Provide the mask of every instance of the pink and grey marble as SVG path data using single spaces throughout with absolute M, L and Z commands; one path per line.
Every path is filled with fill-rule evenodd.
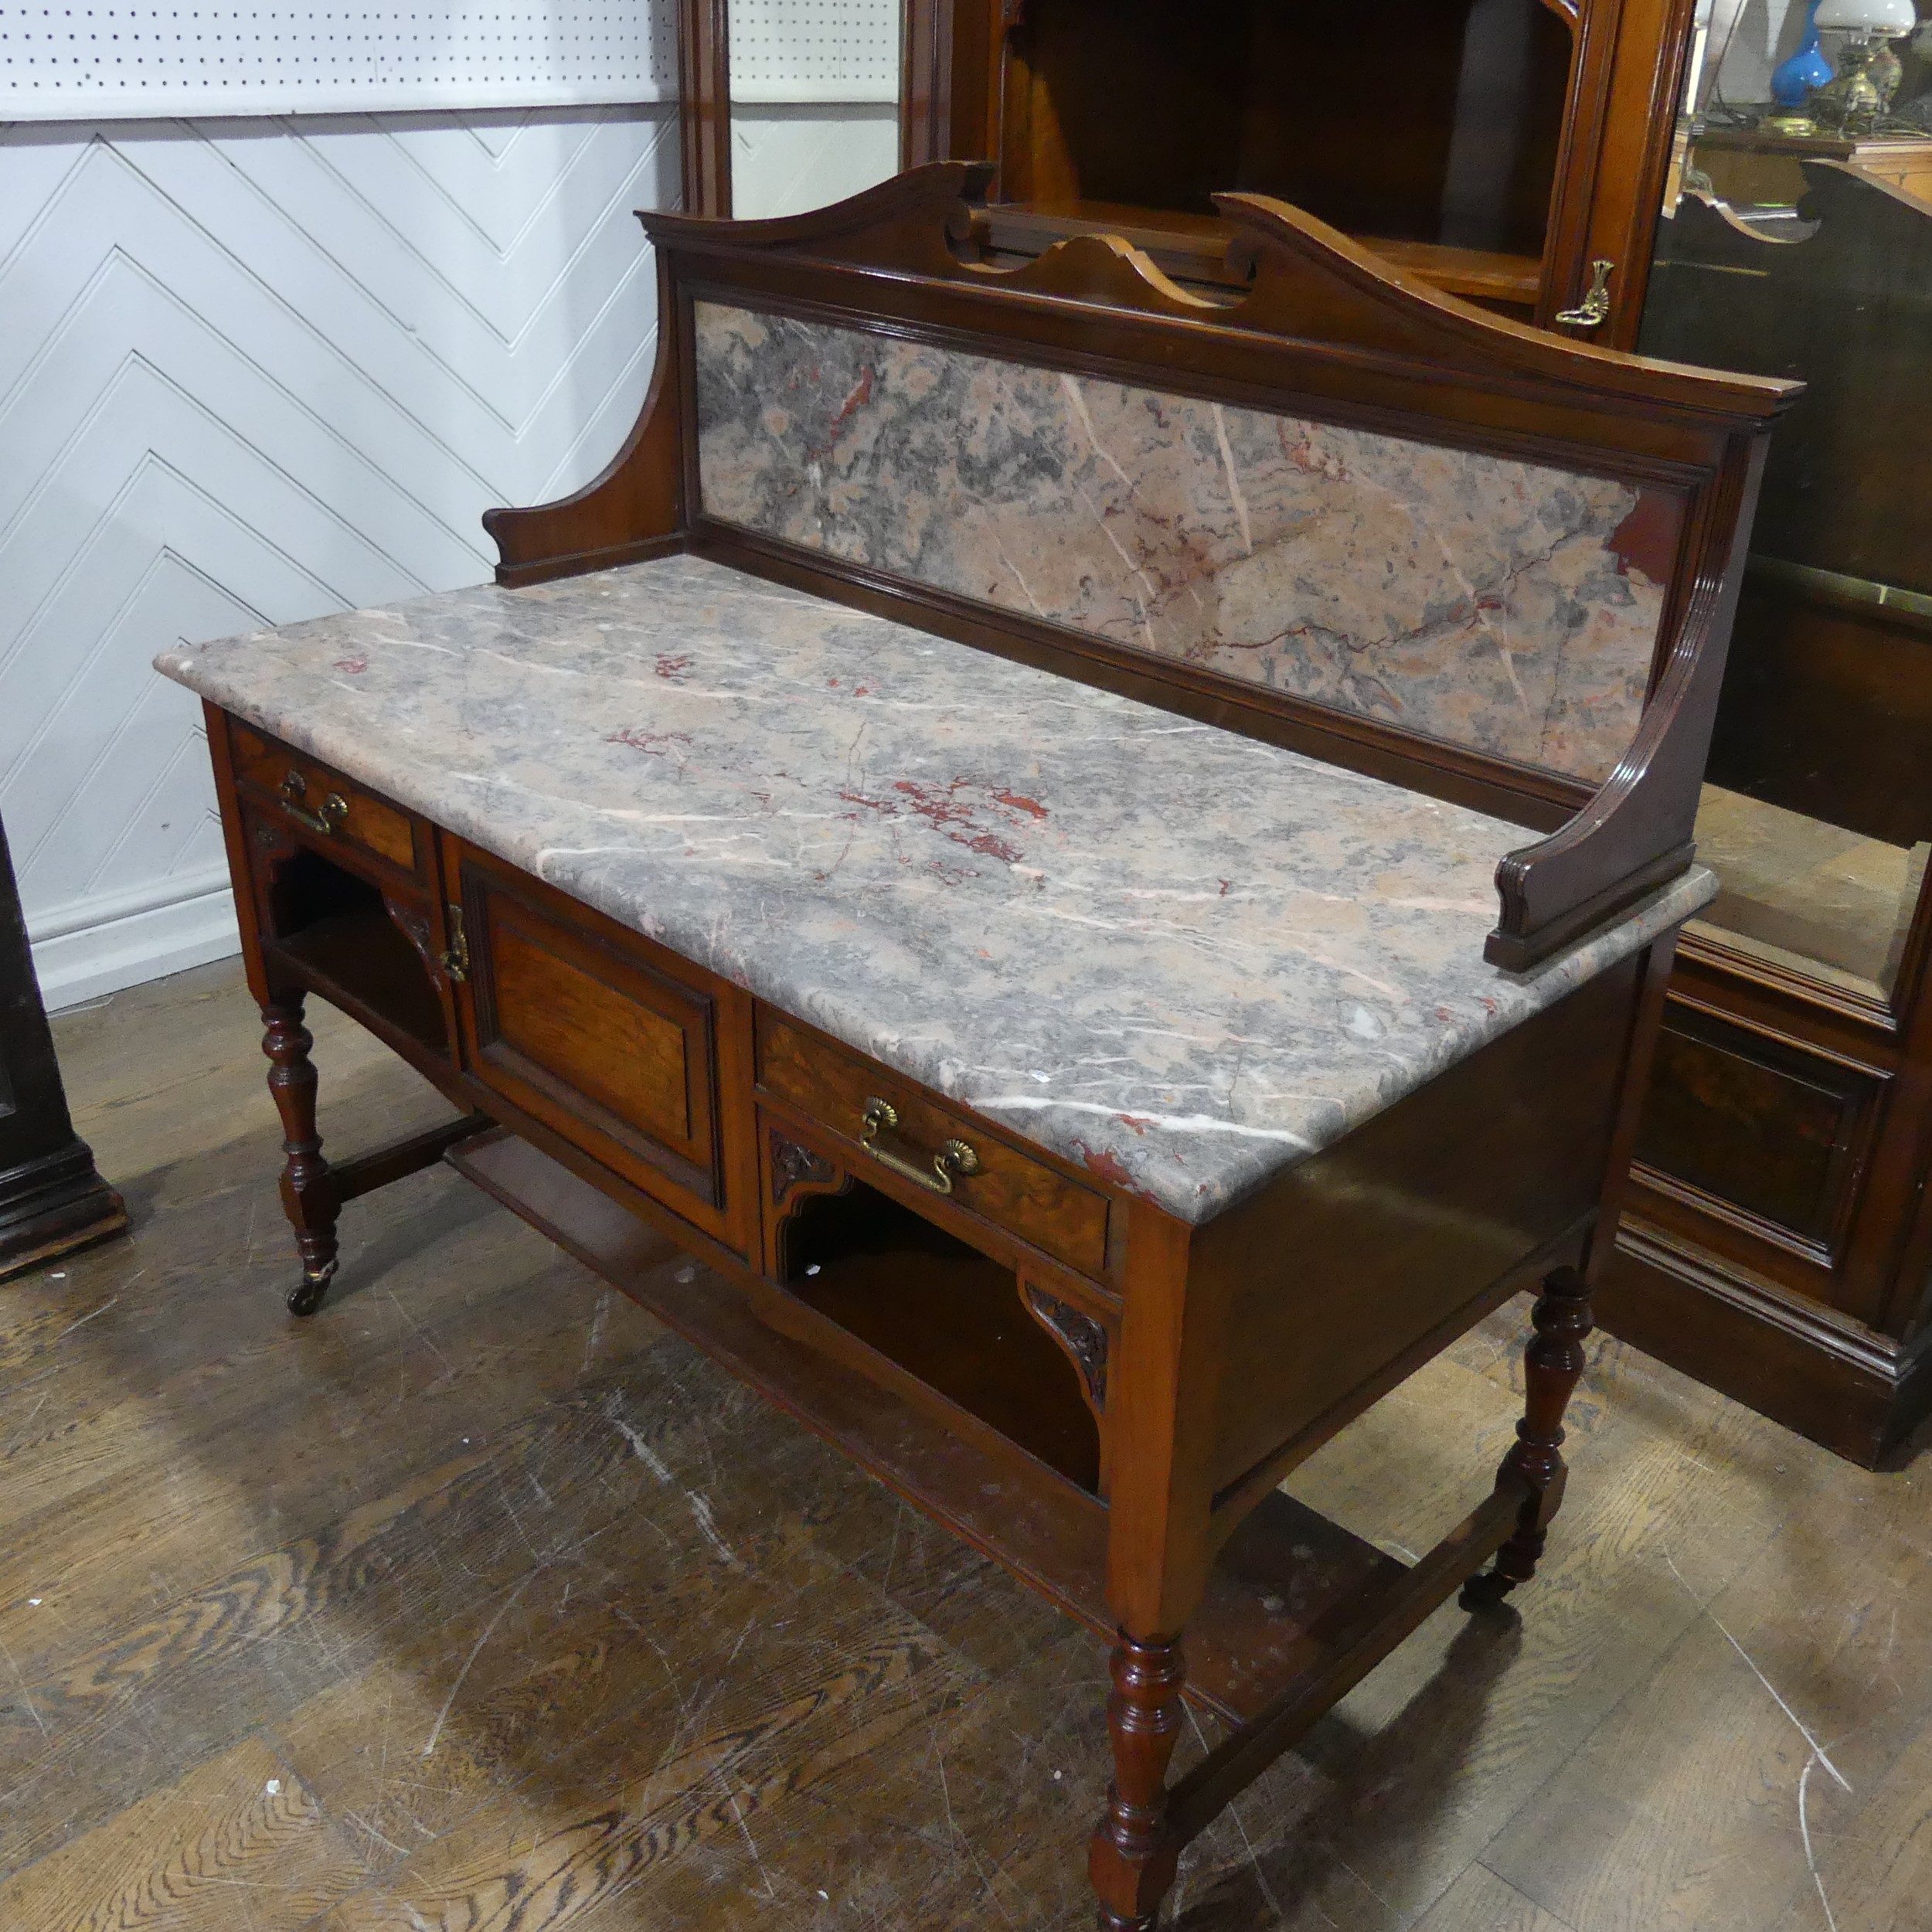
M 164 653 L 158 668 L 219 704 L 855 1047 L 1192 1222 L 1205 1219 L 1694 912 L 1716 889 L 1701 868 L 1531 976 L 1511 977 L 1483 963 L 1498 856 L 1526 841 L 1521 828 L 693 558 L 680 556 L 516 591 L 484 587 Z
M 705 512 L 723 522 L 972 599 L 1525 764 L 1600 783 L 1632 740 L 1643 702 L 1681 511 L 1677 498 L 1614 480 L 1044 369 L 839 327 L 699 301 L 695 336 L 700 479 Z

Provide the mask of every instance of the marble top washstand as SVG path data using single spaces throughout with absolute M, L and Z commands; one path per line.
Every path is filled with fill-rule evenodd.
M 1485 964 L 1498 857 L 1536 836 L 1516 826 L 684 555 L 516 590 L 482 587 L 163 653 L 157 668 L 210 699 L 856 1048 L 1191 1222 L 1200 1222 L 1641 947 L 1710 900 L 1716 881 L 1696 866 L 1617 921 L 1525 976 Z

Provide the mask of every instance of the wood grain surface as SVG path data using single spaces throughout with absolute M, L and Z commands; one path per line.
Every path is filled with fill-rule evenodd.
M 274 1126 L 238 968 L 206 968 L 57 1022 L 77 1124 L 134 1211 L 134 1236 L 0 1288 L 0 1925 L 45 1932 L 674 1932 L 780 1923 L 829 1932 L 1074 1931 L 1091 1923 L 1082 1853 L 1105 1775 L 1104 1648 L 774 1412 L 451 1172 L 432 1169 L 369 1197 L 345 1228 L 345 1281 L 324 1320 L 287 1318 Z M 1189 1852 L 1172 1898 L 1175 1931 L 1901 1932 L 1923 1925 L 1932 1859 L 1932 1500 L 1920 1475 L 1862 1472 L 1614 1342 L 1600 1342 L 1570 1417 L 1580 1482 L 1519 1616 L 1438 1612 Z M 1295 1471 L 1293 1492 L 1393 1555 L 1420 1550 L 1466 1508 L 1470 1468 L 1502 1454 L 1521 1405 L 1518 1305 L 1404 1385 Z M 336 1156 L 440 1118 L 444 1103 L 372 1039 L 315 1005 L 324 1133 Z M 1176 1765 L 1202 1756 L 1216 1726 L 1190 1718 Z

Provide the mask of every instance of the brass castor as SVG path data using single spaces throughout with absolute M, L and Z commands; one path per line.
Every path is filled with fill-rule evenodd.
M 337 1271 L 338 1264 L 332 1260 L 324 1269 L 314 1272 L 305 1271 L 299 1284 L 287 1296 L 287 1306 L 290 1313 L 300 1318 L 311 1315 L 319 1308 L 329 1285 Z

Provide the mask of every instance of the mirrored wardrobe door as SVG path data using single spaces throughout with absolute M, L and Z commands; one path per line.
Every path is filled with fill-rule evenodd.
M 741 219 L 798 214 L 843 199 L 896 173 L 900 167 L 902 22 L 900 0 L 724 0 L 729 49 L 732 213 Z
M 1658 243 L 1640 345 L 1645 352 L 1706 366 L 1802 378 L 1808 388 L 1774 436 L 1711 760 L 1698 842 L 1725 886 L 1706 923 L 1726 942 L 1777 968 L 1896 1012 L 1932 842 L 1932 35 L 1822 28 L 1849 7 L 1786 9 L 1781 32 L 1719 0 Z M 1887 111 L 1845 110 L 1832 93 L 1883 56 Z M 1821 84 L 1807 89 L 1797 66 L 1809 41 Z M 1905 0 L 1876 2 L 1865 12 L 1910 11 Z
M 1628 1202 L 1600 1310 L 1612 1331 L 1861 1461 L 1875 1460 L 1932 1406 L 1932 0 L 1706 0 L 1674 151 L 1638 345 L 1645 352 L 1689 363 L 1801 379 L 1808 386 L 1772 435 L 1696 831 L 1699 856 L 1719 873 L 1722 896 L 1685 931 L 1641 1121 Z

